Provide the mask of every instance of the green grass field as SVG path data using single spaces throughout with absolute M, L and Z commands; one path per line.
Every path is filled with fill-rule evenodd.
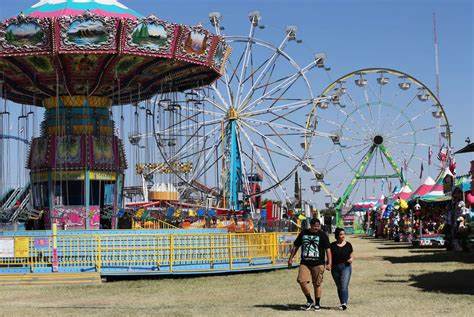
M 305 301 L 296 282 L 297 268 L 258 273 L 222 276 L 169 279 L 156 279 L 106 282 L 101 285 L 87 286 L 6 286 L 0 287 L 0 315 L 5 316 L 188 316 L 312 316 L 316 314 L 324 316 L 429 316 L 440 315 L 473 316 L 474 308 L 474 254 L 448 253 L 439 249 L 411 249 L 408 245 L 389 241 L 349 237 L 355 248 L 355 259 L 350 287 L 350 307 L 345 313 L 335 309 L 338 303 L 335 287 L 330 274 L 326 271 L 323 286 L 322 311 L 316 312 L 299 311 L 299 307 Z

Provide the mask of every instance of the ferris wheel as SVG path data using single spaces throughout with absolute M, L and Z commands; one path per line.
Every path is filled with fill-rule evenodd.
M 279 200 L 289 200 L 290 195 L 285 183 L 302 163 L 305 167 L 307 155 L 315 129 L 314 122 L 310 120 L 310 114 L 316 103 L 326 101 L 329 97 L 315 98 L 306 74 L 312 70 L 324 67 L 324 55 L 318 53 L 308 65 L 302 67 L 287 52 L 287 47 L 297 42 L 295 27 L 287 27 L 278 45 L 257 38 L 256 33 L 262 29 L 259 12 L 249 14 L 250 28 L 248 34 L 241 36 L 221 35 L 221 17 L 219 13 L 211 13 L 209 17 L 216 33 L 224 37 L 228 47 L 232 47 L 232 54 L 227 57 L 225 44 L 217 47 L 218 56 L 222 59 L 222 77 L 208 87 L 189 91 L 183 96 L 173 95 L 163 96 L 155 102 L 154 133 L 159 150 L 167 165 L 168 171 L 180 186 L 182 193 L 190 189 L 220 197 L 223 207 L 235 210 L 241 209 L 243 201 L 270 191 Z
M 317 191 L 330 197 L 338 211 L 349 202 L 351 197 L 358 199 L 365 197 L 376 196 L 378 192 L 391 192 L 400 180 L 401 185 L 411 185 L 430 174 L 436 176 L 442 169 L 446 163 L 437 159 L 436 155 L 442 146 L 449 147 L 451 140 L 451 131 L 445 111 L 439 100 L 426 85 L 408 74 L 396 70 L 384 68 L 369 68 L 355 71 L 341 77 L 330 84 L 322 91 L 321 96 L 333 96 L 329 102 L 325 101 L 318 103 L 319 108 L 324 110 L 311 116 L 313 120 L 318 122 L 318 130 L 328 132 L 331 136 L 327 138 L 317 138 L 311 151 L 310 158 L 311 169 L 314 171 Z

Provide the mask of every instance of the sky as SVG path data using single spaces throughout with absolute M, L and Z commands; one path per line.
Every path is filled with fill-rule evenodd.
M 272 42 L 280 41 L 288 24 L 298 26 L 297 37 L 303 41 L 299 49 L 292 52 L 292 57 L 304 65 L 310 62 L 314 53 L 323 52 L 327 54 L 332 76 L 337 77 L 360 68 L 381 67 L 397 69 L 413 76 L 435 91 L 435 73 L 432 14 L 436 12 L 439 47 L 440 85 L 440 99 L 443 104 L 453 131 L 452 145 L 455 150 L 465 146 L 465 137 L 470 137 L 474 142 L 474 108 L 473 91 L 474 85 L 473 70 L 474 58 L 473 52 L 474 6 L 472 1 L 447 0 L 375 1 L 344 1 L 340 0 L 324 1 L 283 0 L 239 1 L 123 0 L 122 3 L 146 16 L 151 13 L 167 21 L 193 25 L 201 22 L 206 28 L 211 29 L 208 19 L 208 12 L 217 11 L 222 13 L 226 34 L 245 34 L 248 29 L 248 12 L 256 10 L 260 11 L 265 29 L 262 33 L 262 38 Z M 37 2 L 24 0 L 2 0 L 0 15 L 2 19 L 15 15 L 23 8 L 27 8 Z M 472 154 L 457 155 L 458 173 L 465 174 L 469 169 L 469 161 L 474 159 Z M 326 82 L 316 75 L 312 79 L 313 89 L 317 95 Z

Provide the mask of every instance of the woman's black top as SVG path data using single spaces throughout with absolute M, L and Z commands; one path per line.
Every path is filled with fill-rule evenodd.
M 337 244 L 337 242 L 331 242 L 330 247 L 332 255 L 332 262 L 333 264 L 337 264 L 346 263 L 349 259 L 353 250 L 352 246 L 348 241 L 344 246 L 340 247 Z

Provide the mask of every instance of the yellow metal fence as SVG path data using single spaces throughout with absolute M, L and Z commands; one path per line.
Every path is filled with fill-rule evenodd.
M 14 237 L 23 239 L 23 253 L 1 254 L 0 259 L 0 273 L 24 271 L 31 272 L 49 272 L 57 270 L 66 272 L 105 271 L 114 272 L 147 271 L 178 272 L 246 269 L 261 266 L 272 266 L 285 263 L 288 257 L 296 233 L 218 233 L 214 234 L 118 234 L 62 235 L 47 237 Z M 55 238 L 57 249 L 53 249 Z

